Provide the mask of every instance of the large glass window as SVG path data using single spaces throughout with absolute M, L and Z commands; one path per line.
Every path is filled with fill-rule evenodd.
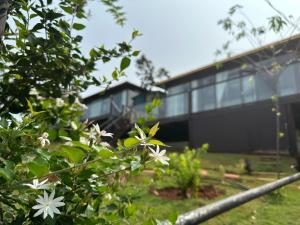
M 166 117 L 181 115 L 188 113 L 188 93 L 184 93 L 176 95 L 166 97 L 165 101 L 166 113 Z
M 206 86 L 214 83 L 215 81 L 215 75 L 211 75 L 209 76 L 204 78 L 196 79 L 198 80 L 193 80 L 191 83 L 192 88 L 198 88 L 196 87 Z
M 264 75 L 258 74 L 253 77 L 255 77 L 254 82 L 255 80 L 255 88 L 256 96 L 257 100 L 264 100 L 269 99 L 272 97 L 273 93 L 273 91 L 271 79 L 268 75 Z
M 228 70 L 220 72 L 216 74 L 216 82 L 219 82 L 226 81 L 226 80 L 235 78 L 239 76 L 239 73 L 237 69 L 232 69 L 234 70 Z
M 105 115 L 109 113 L 110 109 L 110 102 L 109 98 L 104 98 L 106 99 L 102 99 L 96 100 L 88 104 L 88 118 L 93 118 Z
M 178 85 L 168 88 L 167 90 L 167 94 L 170 95 L 176 94 L 179 93 L 185 92 L 189 90 L 189 83 L 185 83 L 183 84 Z
M 281 96 L 291 95 L 297 93 L 297 86 L 295 74 L 295 64 L 291 64 L 285 68 L 279 76 L 279 80 L 278 85 L 280 97 Z
M 235 105 L 240 104 L 242 103 L 241 96 L 241 90 L 240 83 L 240 79 L 235 79 L 229 81 L 220 83 L 216 85 L 217 102 L 217 106 L 218 108 Z
M 216 107 L 215 87 L 213 84 L 212 86 L 208 86 L 203 88 L 197 89 L 192 91 L 192 112 L 197 112 L 209 110 L 217 108 Z
M 242 90 L 243 102 L 246 103 L 257 101 L 256 100 L 255 85 L 254 76 L 247 76 L 242 78 Z
M 123 91 L 118 93 L 113 96 L 114 101 L 120 110 L 122 110 L 123 106 L 125 106 L 127 103 L 127 91 L 125 90 Z

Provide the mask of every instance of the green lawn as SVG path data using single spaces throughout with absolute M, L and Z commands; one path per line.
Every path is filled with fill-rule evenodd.
M 230 225 L 257 224 L 261 225 L 276 224 L 284 225 L 291 224 L 300 224 L 300 181 L 281 189 L 280 192 L 262 197 L 214 218 L 203 224 L 218 225 Z M 133 204 L 138 208 L 138 219 L 130 222 L 133 224 L 141 224 L 151 218 L 166 219 L 175 212 L 180 214 L 217 200 L 222 199 L 233 194 L 241 192 L 241 189 L 232 186 L 227 183 L 222 184 L 221 182 L 209 180 L 203 177 L 202 184 L 213 184 L 217 187 L 226 191 L 227 193 L 213 200 L 197 199 L 175 200 L 164 200 L 149 193 L 149 187 L 160 188 L 170 186 L 175 186 L 174 181 L 171 177 L 165 176 L 159 179 L 155 179 L 151 173 L 144 173 L 143 175 L 129 182 L 122 191 L 130 195 L 133 199 Z M 234 154 L 223 154 L 210 153 L 203 155 L 202 167 L 208 170 L 208 175 L 217 178 L 221 178 L 221 174 L 218 169 L 221 164 L 226 171 L 235 172 L 243 172 L 240 168 L 239 160 L 247 157 L 253 161 L 254 175 L 241 175 L 241 179 L 239 182 L 248 187 L 255 187 L 266 183 L 265 178 L 271 180 L 276 178 L 276 173 L 274 173 L 274 166 L 272 161 L 266 160 L 260 156 L 249 156 Z M 285 174 L 289 174 L 295 172 L 289 167 L 295 162 L 290 158 L 284 156 L 282 168 Z

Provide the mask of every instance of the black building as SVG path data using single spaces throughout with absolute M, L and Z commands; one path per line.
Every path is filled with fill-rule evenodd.
M 278 91 L 281 112 L 280 121 L 282 130 L 285 134 L 281 141 L 280 145 L 283 152 L 295 154 L 299 147 L 297 139 L 300 128 L 300 68 L 298 47 L 300 36 L 295 36 L 288 39 L 273 43 L 262 48 L 253 50 L 195 70 L 173 77 L 158 84 L 161 88 L 165 89 L 165 93 L 162 99 L 163 104 L 154 114 L 161 123 L 160 138 L 174 146 L 189 145 L 193 147 L 198 147 L 204 143 L 210 143 L 210 151 L 223 152 L 244 152 L 249 153 L 274 151 L 276 135 L 275 119 L 276 115 L 272 112 L 273 104 L 271 99 L 274 94 L 274 84 L 269 74 L 258 68 L 277 68 L 280 72 L 279 80 L 275 83 Z M 134 91 L 135 99 L 145 99 L 139 103 L 128 96 L 126 106 L 132 108 L 132 112 L 142 113 L 146 98 L 137 97 L 150 95 L 144 90 L 131 84 L 127 92 Z M 85 100 L 90 108 L 94 108 L 90 100 L 97 98 L 93 96 Z M 115 88 L 115 90 L 121 91 L 126 89 Z M 113 89 L 106 92 L 107 97 Z M 280 69 L 279 65 L 286 65 Z

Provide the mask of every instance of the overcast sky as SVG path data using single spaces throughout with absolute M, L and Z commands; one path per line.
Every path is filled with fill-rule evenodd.
M 243 10 L 256 26 L 265 24 L 268 17 L 275 14 L 264 0 L 124 0 L 119 2 L 123 6 L 126 13 L 127 21 L 123 28 L 115 24 L 110 14 L 106 13 L 103 5 L 96 0 L 88 2 L 88 7 L 92 14 L 85 23 L 87 27 L 81 34 L 84 37 L 83 42 L 83 52 L 87 53 L 90 48 L 105 44 L 106 47 L 112 47 L 117 43 L 125 40 L 129 40 L 133 29 L 137 29 L 144 35 L 135 40 L 132 47 L 139 50 L 152 60 L 156 67 L 164 67 L 169 71 L 171 76 L 177 75 L 213 62 L 216 60 L 214 53 L 219 48 L 228 40 L 228 37 L 221 27 L 216 24 L 218 20 L 226 17 L 229 8 L 235 4 L 239 4 L 245 6 Z M 297 18 L 300 14 L 300 0 L 272 0 L 272 3 L 282 11 L 288 15 L 292 14 Z M 104 75 L 109 76 L 114 67 L 119 65 L 119 61 L 113 61 L 105 65 L 99 65 L 99 70 L 94 75 L 97 77 Z M 253 48 L 248 42 L 236 43 L 230 50 L 235 53 L 239 53 Z M 135 65 L 133 62 L 127 72 L 127 78 L 122 79 L 138 84 L 139 80 L 135 74 Z M 86 96 L 99 91 L 99 88 L 92 87 L 82 95 Z M 278 39 L 278 37 L 272 36 L 268 36 L 265 41 L 267 43 Z

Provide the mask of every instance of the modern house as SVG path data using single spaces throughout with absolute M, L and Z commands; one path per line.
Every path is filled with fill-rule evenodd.
M 270 151 L 275 150 L 276 129 L 275 120 L 276 114 L 272 111 L 273 105 L 272 96 L 279 95 L 281 113 L 280 117 L 281 131 L 285 134 L 281 141 L 280 145 L 283 152 L 295 154 L 300 146 L 297 146 L 297 136 L 300 131 L 300 67 L 298 46 L 300 42 L 300 35 L 289 38 L 221 61 L 180 75 L 175 76 L 157 84 L 166 91 L 161 99 L 163 103 L 156 112 L 155 115 L 162 125 L 158 137 L 174 146 L 179 144 L 197 147 L 204 143 L 210 143 L 210 151 L 225 152 L 245 152 L 250 153 Z M 100 123 L 105 121 L 104 114 L 113 113 L 112 107 L 107 103 L 113 98 L 119 107 L 130 107 L 134 113 L 143 111 L 149 92 L 139 87 L 128 83 L 107 90 L 103 96 L 94 95 L 84 100 L 89 108 L 86 114 L 86 118 L 97 119 Z M 266 74 L 265 70 L 257 68 L 265 68 L 269 71 L 276 68 L 280 73 L 279 79 L 275 84 L 270 74 Z M 135 120 L 128 120 L 132 124 Z M 278 65 L 287 65 L 282 68 Z

